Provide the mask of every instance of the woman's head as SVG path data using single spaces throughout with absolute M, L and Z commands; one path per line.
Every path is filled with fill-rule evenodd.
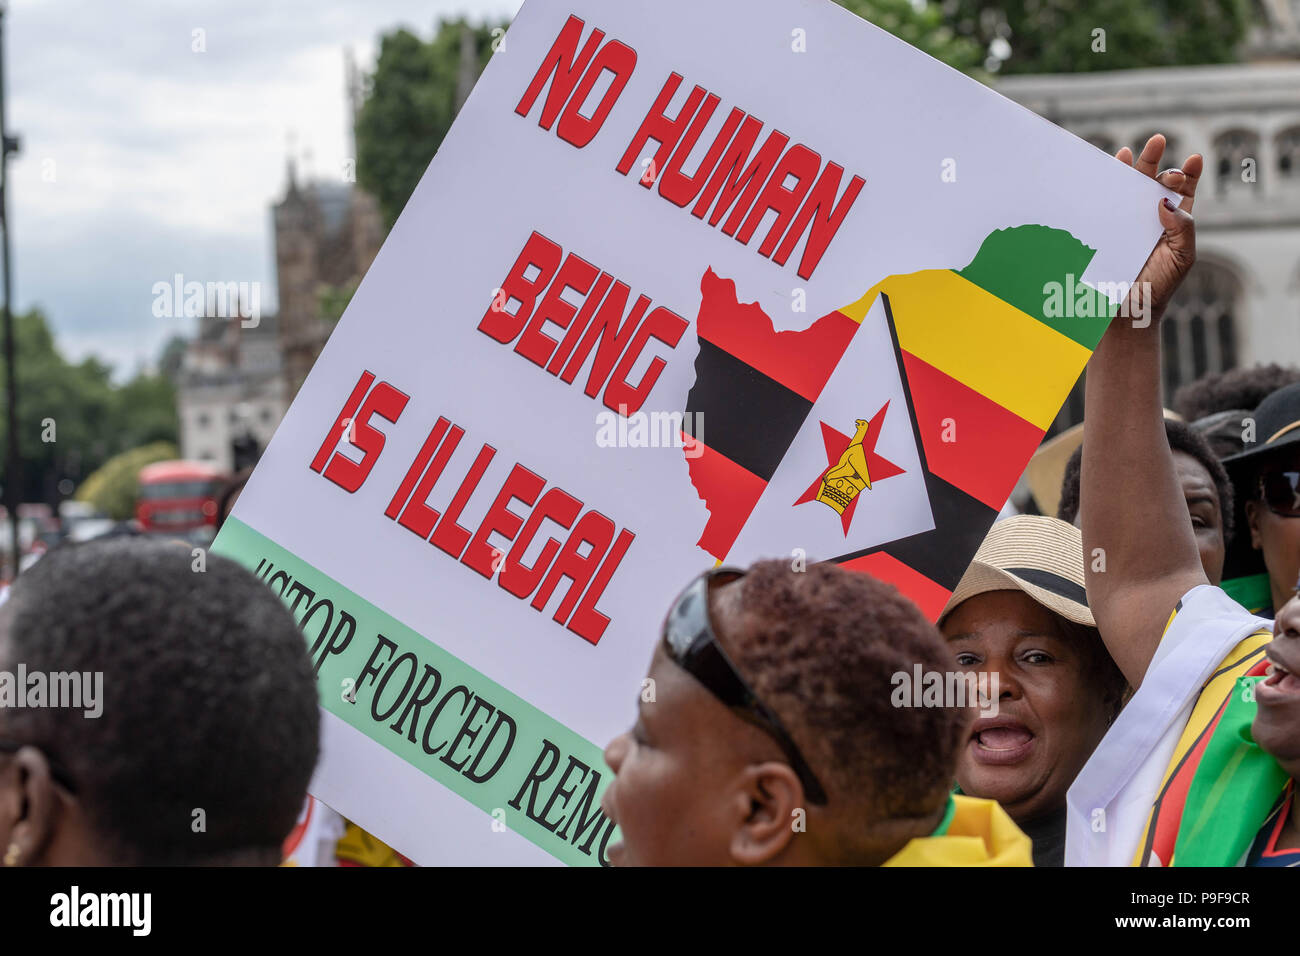
M 1263 400 L 1248 421 L 1253 430 L 1243 452 L 1225 460 L 1241 494 L 1252 547 L 1260 552 L 1268 574 L 1274 609 L 1280 609 L 1293 595 L 1300 571 L 1300 383 L 1279 389 Z
M 998 800 L 1019 823 L 1063 810 L 1067 790 L 1118 712 L 1124 690 L 1124 680 L 1106 651 L 1085 604 L 1081 543 L 1078 529 L 1054 518 L 1023 516 L 996 524 L 958 587 L 939 624 L 958 669 L 997 675 L 997 714 L 977 719 L 958 763 L 957 780 L 964 793 Z
M 1204 570 L 1209 581 L 1217 586 L 1222 579 L 1226 551 L 1234 530 L 1234 489 L 1225 469 L 1204 437 L 1183 422 L 1166 418 L 1164 424 L 1179 483 L 1185 499 Z M 1057 514 L 1058 518 L 1080 527 L 1081 446 L 1067 462 Z
M 197 569 L 190 548 L 167 542 L 118 538 L 55 549 L 18 578 L 0 612 L 0 671 L 45 675 L 53 696 L 55 674 L 72 695 L 49 699 L 47 707 L 0 707 L 0 845 L 12 865 L 277 864 L 281 842 L 293 826 L 317 757 L 319 722 L 317 692 L 309 654 L 291 613 L 268 586 L 231 560 L 213 554 Z
M 1300 589 L 1295 589 L 1288 601 L 1279 608 L 1274 625 L 1274 638 L 1265 651 L 1272 665 L 1269 676 L 1255 687 L 1256 713 L 1252 728 L 1253 737 L 1260 746 L 1274 757 L 1285 771 L 1294 779 L 1300 779 Z
M 959 669 L 998 674 L 997 716 L 978 718 L 958 766 L 958 781 L 964 793 L 998 800 L 1016 821 L 1029 820 L 1064 808 L 1066 791 L 1101 739 L 1118 710 L 1123 684 L 1095 629 L 1078 624 L 1052 612 L 1019 590 L 989 591 L 963 601 L 945 620 L 942 629 Z
M 1244 505 L 1252 548 L 1260 552 L 1268 574 L 1273 607 L 1280 608 L 1290 599 L 1300 574 L 1300 444 L 1289 446 L 1267 456 L 1252 468 L 1250 489 Z
M 1300 367 L 1272 363 L 1237 367 L 1220 373 L 1209 373 L 1179 388 L 1173 396 L 1172 409 L 1190 424 L 1226 412 L 1240 413 L 1238 417 L 1249 415 L 1268 395 L 1286 386 L 1300 382 Z M 1236 451 L 1241 451 L 1242 439 L 1240 425 L 1237 421 Z
M 718 584 L 699 577 L 672 605 L 648 672 L 655 694 L 638 698 L 635 726 L 611 742 L 604 753 L 614 777 L 602 796 L 601 807 L 623 836 L 607 852 L 614 865 L 768 865 L 777 863 L 875 865 L 896 854 L 912 838 L 933 832 L 946 806 L 956 758 L 966 738 L 972 710 L 956 703 L 898 708 L 893 691 L 897 674 L 944 671 L 947 651 L 933 624 L 889 583 L 825 562 L 795 572 L 788 561 L 766 560 L 739 577 L 723 574 Z M 782 745 L 771 723 L 736 703 L 742 698 L 758 701 L 775 716 L 789 745 Z M 749 688 L 738 698 L 726 690 L 733 679 Z M 791 828 L 792 813 L 807 820 L 806 827 Z

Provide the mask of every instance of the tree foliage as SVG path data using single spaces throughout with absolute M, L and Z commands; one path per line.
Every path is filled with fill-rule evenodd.
M 944 18 L 961 37 L 972 39 L 993 56 L 1001 73 L 1067 73 L 1121 69 L 1233 62 L 1250 23 L 1251 9 L 1248 0 L 1090 0 L 1086 4 L 1073 0 L 943 0 Z
M 427 41 L 402 28 L 381 37 L 379 54 L 356 125 L 358 182 L 378 198 L 381 210 L 390 227 L 404 206 L 455 118 L 461 73 L 462 34 L 468 29 L 477 57 L 474 74 L 477 78 L 493 54 L 493 31 L 507 26 L 505 21 L 473 26 L 461 19 L 439 21 L 432 39 Z M 917 11 L 909 0 L 837 0 L 850 9 L 964 72 L 980 69 L 985 53 L 976 40 L 958 35 L 944 21 L 939 7 L 932 3 Z
M 139 472 L 147 465 L 178 458 L 179 453 L 175 445 L 169 442 L 156 442 L 116 454 L 86 478 L 75 494 L 77 500 L 89 503 L 115 520 L 126 520 L 133 516 L 137 500 Z
M 986 46 L 973 37 L 959 34 L 947 20 L 939 3 L 927 2 L 918 8 L 909 0 L 835 0 L 843 7 L 932 56 L 963 72 L 979 74 L 983 68 Z
M 1232 62 L 1251 22 L 1250 0 L 1004 0 L 838 0 L 845 8 L 959 70 L 985 80 L 991 71 L 1006 73 L 1071 72 Z M 359 183 L 376 196 L 389 226 L 403 207 L 455 118 L 461 72 L 462 34 L 468 30 L 476 54 L 475 75 L 492 56 L 493 30 L 506 24 L 490 22 L 476 27 L 460 19 L 439 21 L 432 39 L 427 41 L 403 28 L 381 37 L 380 52 L 356 126 Z
M 174 381 L 181 371 L 185 353 L 191 340 L 184 335 L 174 335 L 168 339 L 160 353 L 158 364 L 159 373 L 169 380 Z
M 492 55 L 492 31 L 506 23 L 488 23 L 474 27 L 463 19 L 440 20 L 431 40 L 426 41 L 403 28 L 382 37 L 375 72 L 370 76 L 368 93 L 358 117 L 356 127 L 358 183 L 376 196 L 386 221 L 391 227 L 455 119 L 461 72 L 462 33 L 468 29 L 478 59 L 473 74 L 476 79 Z
M 350 302 L 358 287 L 358 283 L 331 285 L 322 283 L 317 290 L 317 315 L 321 320 L 329 323 L 331 327 L 337 324 Z
M 67 494 L 58 487 L 65 479 L 74 485 L 117 452 L 155 441 L 177 442 L 178 436 L 175 395 L 171 381 L 160 375 L 139 375 L 121 387 L 113 383 L 111 368 L 93 357 L 72 364 L 59 351 L 44 315 L 38 310 L 14 317 L 17 379 L 17 411 L 22 501 L 56 503 Z M 8 480 L 4 451 L 7 441 L 7 416 L 0 416 L 0 487 Z

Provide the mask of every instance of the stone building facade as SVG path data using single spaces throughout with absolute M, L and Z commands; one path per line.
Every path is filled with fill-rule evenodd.
M 188 345 L 177 378 L 182 457 L 209 462 L 230 472 L 252 462 L 267 443 L 323 347 L 338 316 L 328 316 L 323 297 L 330 293 L 340 302 L 361 280 L 383 241 L 384 229 L 376 201 L 367 193 L 346 182 L 298 183 L 295 168 L 290 162 L 285 197 L 272 207 L 279 314 L 262 317 L 255 326 L 246 326 L 238 319 L 200 318 L 198 334 Z
M 1171 307 L 1164 331 L 1166 404 L 1177 387 L 1206 373 L 1259 362 L 1300 363 L 1300 57 L 1236 65 L 1007 77 L 996 83 L 998 91 L 1111 154 L 1125 144 L 1138 150 L 1152 132 L 1163 132 L 1171 142 L 1165 165 L 1175 165 L 1193 151 L 1204 154 L 1207 166 L 1197 196 L 1198 262 Z M 1269 31 L 1267 49 L 1300 55 L 1300 31 Z M 1053 432 L 1082 419 L 1082 384 L 1072 394 Z M 1287 17 L 1300 5 L 1300 0 L 1274 4 Z
M 264 315 L 255 325 L 246 326 L 237 319 L 206 317 L 199 320 L 199 333 L 187 346 L 176 380 L 182 458 L 209 463 L 229 473 L 253 463 L 270 439 L 288 407 L 287 390 L 282 371 L 277 317 Z
M 297 392 L 324 345 L 338 317 L 323 314 L 322 295 L 346 296 L 360 282 L 383 242 L 385 231 L 375 198 L 363 190 L 347 182 L 317 182 L 300 185 L 291 162 L 285 197 L 272 208 L 279 310 L 279 334 L 286 388 L 291 399 Z

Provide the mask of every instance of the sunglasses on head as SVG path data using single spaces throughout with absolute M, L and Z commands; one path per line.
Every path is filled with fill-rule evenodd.
M 700 576 L 686 588 L 673 604 L 664 622 L 663 641 L 671 659 L 690 674 L 717 698 L 739 716 L 768 733 L 777 742 L 802 784 L 807 798 L 821 806 L 827 802 L 825 791 L 775 713 L 758 698 L 718 643 L 709 615 L 708 596 L 712 583 L 724 584 L 737 580 L 747 572 L 733 568 L 715 568 Z
M 1262 474 L 1259 479 L 1259 493 L 1269 510 L 1282 517 L 1300 517 L 1300 471 L 1269 471 Z

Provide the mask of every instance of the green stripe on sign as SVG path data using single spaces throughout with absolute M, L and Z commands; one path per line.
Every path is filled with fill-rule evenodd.
M 601 749 L 242 522 L 229 518 L 212 548 L 253 571 L 279 593 L 302 629 L 316 666 L 320 701 L 324 708 L 484 812 L 483 827 L 510 828 L 569 865 L 597 865 L 613 828 L 598 807 L 607 778 Z M 436 810 L 430 809 L 428 827 L 439 828 Z M 355 704 L 344 699 L 351 689 Z
M 1064 230 L 1038 225 L 1024 225 L 992 232 L 984 241 L 974 260 L 956 273 L 1090 350 L 1094 350 L 1116 309 L 1102 292 L 1084 284 L 1082 276 L 1096 252 Z

